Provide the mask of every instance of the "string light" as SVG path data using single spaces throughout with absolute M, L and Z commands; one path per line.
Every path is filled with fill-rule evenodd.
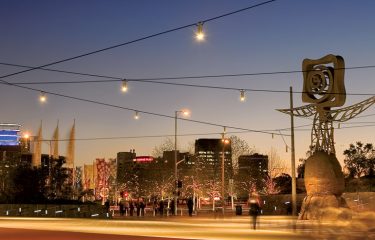
M 205 39 L 205 35 L 203 31 L 203 22 L 199 22 L 198 24 L 197 22 L 197 28 L 196 37 L 197 41 L 204 41 Z
M 139 119 L 139 115 L 138 111 L 135 111 L 134 119 L 137 120 Z
M 127 81 L 124 79 L 122 82 L 122 87 L 121 88 L 122 92 L 127 92 L 128 88 Z
M 244 90 L 240 90 L 240 101 L 243 102 L 245 101 L 245 91 Z
M 182 114 L 186 117 L 188 117 L 190 115 L 190 111 L 185 109 L 183 111 L 182 109 Z
M 46 103 L 47 98 L 45 93 L 43 92 L 41 92 L 39 98 L 40 102 L 44 103 L 45 101 Z

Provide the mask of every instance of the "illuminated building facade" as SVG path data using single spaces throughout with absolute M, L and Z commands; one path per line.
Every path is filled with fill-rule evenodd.
M 197 164 L 198 160 L 200 164 L 204 166 L 206 170 L 206 174 L 210 175 L 211 178 L 216 178 L 221 175 L 222 155 L 224 151 L 224 164 L 226 179 L 227 179 L 233 175 L 232 156 L 231 142 L 225 143 L 220 139 L 197 139 L 195 142 L 195 160 Z

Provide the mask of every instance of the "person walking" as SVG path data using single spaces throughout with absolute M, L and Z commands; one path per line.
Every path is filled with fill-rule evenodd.
M 161 218 L 163 216 L 164 210 L 164 201 L 162 200 L 160 200 L 159 205 L 159 211 Z
M 130 205 L 129 207 L 129 201 L 127 200 L 125 200 L 124 207 L 125 216 L 128 216 L 129 214 L 129 209 Z
M 109 199 L 106 199 L 105 204 L 105 209 L 106 213 L 109 213 L 110 209 L 110 203 Z
M 155 198 L 153 202 L 153 216 L 156 216 L 158 211 L 158 202 L 156 198 Z
M 141 198 L 139 204 L 140 212 L 140 216 L 143 216 L 144 218 L 145 214 L 145 209 L 146 205 L 143 199 L 144 198 Z
M 125 213 L 124 208 L 124 202 L 122 198 L 119 203 L 119 206 L 120 216 L 124 216 L 124 211 Z
M 174 215 L 175 213 L 175 203 L 173 199 L 170 203 L 170 207 L 171 215 Z
M 192 217 L 193 209 L 193 200 L 190 196 L 187 201 L 188 212 L 190 217 Z
M 133 216 L 134 210 L 134 204 L 132 200 L 130 200 L 129 203 L 130 216 Z
M 140 204 L 139 197 L 135 203 L 137 217 L 141 216 L 140 215 Z
M 257 218 L 260 213 L 260 202 L 259 195 L 255 192 L 253 192 L 250 196 L 248 203 L 249 209 L 249 215 L 251 216 L 252 220 L 253 229 L 256 230 Z

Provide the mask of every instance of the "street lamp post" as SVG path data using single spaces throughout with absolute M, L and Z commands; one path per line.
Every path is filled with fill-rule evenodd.
M 225 183 L 224 185 L 225 181 L 225 145 L 229 143 L 229 140 L 225 138 L 225 129 L 224 127 L 224 131 L 222 135 L 222 161 L 221 166 L 222 164 L 221 173 L 221 186 L 222 204 L 222 210 L 224 216 L 225 210 Z
M 186 110 L 177 110 L 179 111 L 175 111 L 175 132 L 174 157 L 174 163 L 175 161 L 174 168 L 175 183 L 175 192 L 174 201 L 175 203 L 174 214 L 177 215 L 178 199 L 178 173 L 177 168 L 178 164 L 177 155 L 177 124 L 178 114 L 180 113 L 184 113 L 182 114 L 186 116 L 190 113 Z
M 290 104 L 291 128 L 291 163 L 292 187 L 292 214 L 293 216 L 297 216 L 297 205 L 296 188 L 295 159 L 295 148 L 294 129 L 294 124 L 293 105 L 293 91 L 291 86 L 290 89 Z

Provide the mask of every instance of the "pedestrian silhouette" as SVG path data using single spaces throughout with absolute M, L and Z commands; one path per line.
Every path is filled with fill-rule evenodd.
M 248 202 L 249 208 L 249 215 L 251 216 L 252 220 L 253 229 L 256 230 L 257 218 L 260 213 L 260 202 L 259 195 L 256 193 L 252 193 L 250 197 Z
M 159 208 L 160 216 L 163 216 L 164 210 L 164 202 L 162 199 L 159 203 Z
M 189 212 L 189 216 L 192 216 L 193 210 L 193 199 L 190 197 L 187 202 L 188 212 Z
M 170 203 L 170 207 L 171 215 L 175 215 L 175 203 L 173 199 Z
M 109 213 L 110 207 L 110 203 L 108 198 L 105 202 L 105 207 L 106 213 Z
M 119 203 L 119 206 L 120 216 L 124 216 L 125 211 L 124 210 L 124 202 L 122 198 Z
M 134 210 L 134 204 L 132 200 L 130 200 L 129 204 L 130 216 L 133 216 Z

